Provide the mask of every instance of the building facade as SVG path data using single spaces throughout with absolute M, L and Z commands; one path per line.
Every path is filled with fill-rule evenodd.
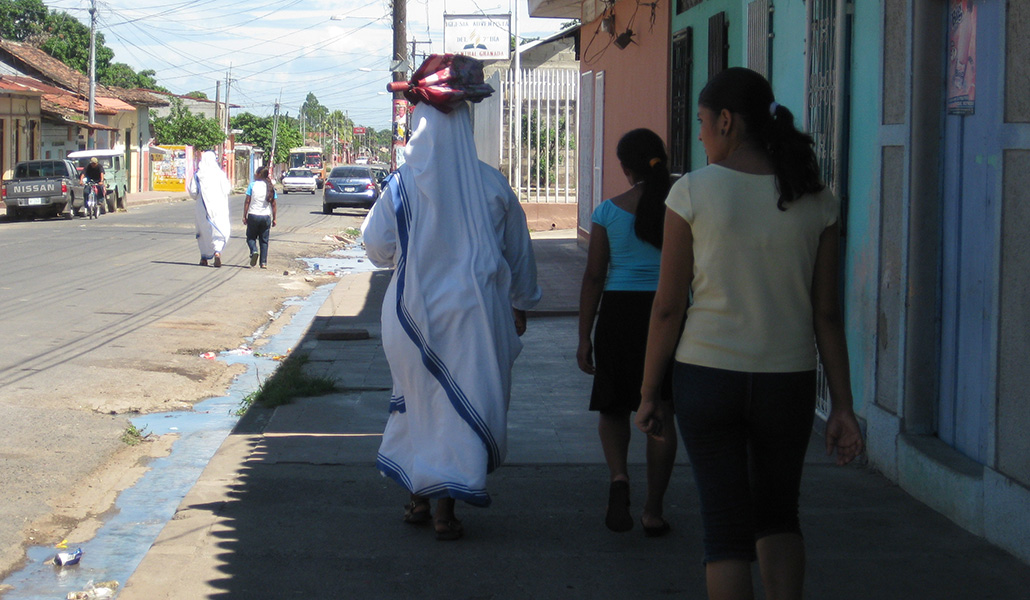
M 608 156 L 609 127 L 626 122 L 626 104 L 666 109 L 672 170 L 690 171 L 706 163 L 696 130 L 697 95 L 709 77 L 728 66 L 747 66 L 768 76 L 779 102 L 794 111 L 798 125 L 813 134 L 825 181 L 841 199 L 843 298 L 856 409 L 866 429 L 869 463 L 913 495 L 963 526 L 1030 563 L 1030 413 L 1029 304 L 1030 274 L 1030 118 L 1030 3 L 999 0 L 673 0 L 656 4 L 668 17 L 666 91 L 610 84 L 633 76 L 634 63 L 598 62 L 591 68 L 584 48 L 584 74 L 603 75 L 604 88 L 596 92 L 594 118 L 604 124 L 601 160 L 580 169 L 601 169 L 602 195 L 608 194 L 618 172 Z M 533 16 L 568 16 L 577 9 L 591 32 L 599 13 L 614 5 L 616 20 L 612 38 L 624 30 L 617 17 L 622 6 L 585 1 L 530 1 Z

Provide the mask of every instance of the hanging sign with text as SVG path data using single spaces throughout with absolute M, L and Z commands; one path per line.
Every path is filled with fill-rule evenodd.
M 511 15 L 444 15 L 444 53 L 461 54 L 481 60 L 506 60 L 510 58 L 510 50 L 511 36 L 510 29 Z

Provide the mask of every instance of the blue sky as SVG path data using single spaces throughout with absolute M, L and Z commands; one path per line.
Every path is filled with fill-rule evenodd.
M 232 83 L 229 100 L 245 111 L 261 115 L 271 114 L 277 98 L 281 97 L 282 111 L 295 115 L 310 90 L 323 105 L 346 112 L 357 124 L 388 129 L 391 118 L 390 96 L 384 92 L 391 75 L 388 70 L 393 38 L 390 2 L 380 0 L 97 0 L 98 26 L 118 62 L 125 62 L 137 70 L 154 69 L 158 83 L 180 95 L 198 89 L 214 99 L 217 80 L 221 80 L 224 100 L 226 74 L 231 70 Z M 418 42 L 416 53 L 443 52 L 443 14 L 507 14 L 516 8 L 516 0 L 407 0 L 407 38 Z M 525 0 L 517 3 L 522 38 L 541 37 L 557 31 L 564 19 L 529 19 Z M 49 8 L 66 11 L 88 24 L 89 0 L 43 0 Z

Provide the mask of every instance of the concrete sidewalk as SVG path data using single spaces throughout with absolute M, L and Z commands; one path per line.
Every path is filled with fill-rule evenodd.
M 135 192 L 127 194 L 124 203 L 127 209 L 158 203 L 172 202 L 190 200 L 190 195 L 186 192 L 148 191 L 144 192 Z
M 608 479 L 596 434 L 596 417 L 586 410 L 591 380 L 575 367 L 578 291 L 585 255 L 568 232 L 534 240 L 545 302 L 531 319 L 515 372 L 509 423 L 509 461 L 487 481 L 495 502 L 487 510 L 458 505 L 467 534 L 460 542 L 437 543 L 431 528 L 406 525 L 400 520 L 407 493 L 375 470 L 374 463 L 390 395 L 389 371 L 379 343 L 379 311 L 389 272 L 345 276 L 337 285 L 299 346 L 311 359 L 306 369 L 336 378 L 341 391 L 328 396 L 303 399 L 274 410 L 253 409 L 226 440 L 119 595 L 119 599 L 281 598 L 704 598 L 700 522 L 693 480 L 682 449 L 667 499 L 666 516 L 674 528 L 666 538 L 645 538 L 639 526 L 627 534 L 610 533 L 603 525 Z M 877 473 L 862 467 L 836 468 L 818 452 L 821 440 L 814 437 L 802 490 L 802 519 L 808 550 L 807 597 L 817 599 L 1030 599 L 1030 568 L 912 499 Z M 634 435 L 631 471 L 634 515 L 643 504 L 643 439 Z

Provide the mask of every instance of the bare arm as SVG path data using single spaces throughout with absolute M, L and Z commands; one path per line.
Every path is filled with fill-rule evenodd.
M 270 203 L 272 214 L 272 218 L 271 225 L 272 227 L 276 226 L 277 206 L 276 196 L 272 195 L 274 196 L 270 199 Z
M 693 238 L 690 225 L 678 214 L 667 208 L 664 229 L 664 238 L 659 282 L 652 310 L 648 337 L 640 404 L 635 419 L 636 426 L 642 431 L 656 437 L 662 437 L 663 421 L 668 420 L 663 413 L 660 397 L 661 385 L 680 338 L 681 327 L 688 305 L 694 265 Z
M 249 212 L 249 208 L 251 200 L 251 195 L 247 194 L 245 197 L 245 201 L 243 209 L 243 224 L 246 225 L 247 223 L 247 216 Z
M 591 335 L 607 275 L 610 257 L 609 243 L 606 228 L 595 223 L 592 226 L 588 250 L 587 262 L 581 286 L 579 313 L 579 343 L 577 351 L 577 359 L 580 370 L 591 375 L 595 373 Z
M 826 443 L 827 455 L 837 452 L 837 464 L 842 465 L 849 463 L 863 451 L 864 445 L 853 407 L 847 346 L 839 300 L 838 283 L 838 268 L 839 232 L 838 225 L 834 224 L 824 230 L 820 237 L 813 277 L 812 293 L 813 323 L 818 350 L 826 374 L 831 400 L 831 409 L 826 428 Z

